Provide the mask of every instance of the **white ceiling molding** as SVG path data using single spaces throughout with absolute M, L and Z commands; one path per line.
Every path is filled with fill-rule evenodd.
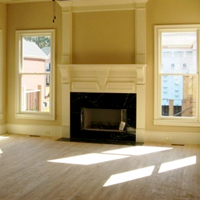
M 62 7 L 63 11 L 67 11 L 72 10 L 70 11 L 74 13 L 79 12 L 93 12 L 102 11 L 127 10 L 133 10 L 137 8 L 145 8 L 146 2 L 149 0 L 57 0 L 56 2 Z
M 92 6 L 90 5 L 97 6 L 103 5 L 107 6 L 110 5 L 114 3 L 114 4 L 122 6 L 121 10 L 127 9 L 126 10 L 131 8 L 131 6 L 134 7 L 133 5 L 138 4 L 144 4 L 149 0 L 54 0 L 57 2 L 63 7 L 63 4 L 69 3 L 73 5 L 74 7 L 74 12 L 76 12 L 77 8 L 82 7 L 82 12 L 84 12 L 84 10 L 87 10 L 87 6 Z M 26 3 L 43 2 L 50 2 L 53 0 L 0 0 L 0 3 L 9 4 L 22 3 Z M 80 13 L 80 9 L 78 9 L 79 11 Z M 85 8 L 85 9 L 83 8 L 84 6 Z M 120 9 L 118 8 L 117 8 L 118 10 Z

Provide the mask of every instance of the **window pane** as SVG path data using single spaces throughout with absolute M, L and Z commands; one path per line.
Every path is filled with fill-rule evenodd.
M 161 72 L 163 73 L 176 74 L 193 74 L 197 73 L 197 39 L 196 32 L 170 32 L 166 33 L 162 33 L 162 67 Z
M 172 75 L 162 75 L 162 87 L 161 91 L 162 97 L 162 105 L 161 103 L 162 109 L 162 116 L 171 116 L 178 117 L 176 116 L 183 117 L 192 117 L 196 116 L 196 103 L 197 87 L 196 89 L 197 83 L 197 77 L 193 75 L 178 76 Z
M 22 44 L 23 42 L 23 69 L 23 73 L 41 73 L 50 72 L 51 59 L 50 55 L 51 57 L 50 51 L 51 53 L 51 45 L 50 36 L 30 36 L 28 37 L 23 37 Z
M 32 111 L 49 112 L 50 96 L 50 79 L 49 75 L 23 75 L 22 78 L 22 111 Z

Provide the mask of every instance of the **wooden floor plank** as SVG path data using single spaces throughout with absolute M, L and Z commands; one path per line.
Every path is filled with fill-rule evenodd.
M 169 149 L 150 153 L 147 151 L 141 155 L 133 154 L 137 146 L 123 145 L 102 144 L 56 141 L 56 138 L 37 137 L 33 137 L 21 135 L 15 135 L 7 134 L 0 137 L 0 148 L 3 152 L 0 157 L 0 200 L 200 200 L 200 145 L 188 145 L 182 146 L 163 144 L 145 143 L 142 147 L 150 147 L 171 148 Z M 90 159 L 91 162 L 99 158 L 122 156 L 123 158 L 98 163 L 85 165 L 76 163 L 76 164 L 50 162 L 50 160 L 73 157 L 84 155 L 85 160 L 89 154 L 95 154 L 94 159 Z M 195 158 L 197 162 L 184 167 L 160 173 L 161 166 L 169 162 L 176 161 L 187 158 Z M 129 179 L 121 183 L 113 182 L 113 185 L 105 186 L 105 184 L 113 176 L 117 177 L 116 182 L 120 180 L 118 175 L 123 174 L 123 179 L 127 174 Z M 127 148 L 126 154 L 122 151 L 116 153 L 111 150 L 119 150 Z M 144 176 L 146 169 L 152 169 L 150 174 Z M 79 157 L 77 162 L 81 161 L 81 157 Z

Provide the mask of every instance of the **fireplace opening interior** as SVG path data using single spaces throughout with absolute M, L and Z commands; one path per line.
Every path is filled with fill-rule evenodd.
M 92 108 L 87 108 L 83 107 L 82 109 L 81 107 L 81 129 L 83 130 L 87 130 L 106 131 L 116 131 L 125 132 L 126 130 L 127 117 L 126 114 L 126 109 L 102 109 L 96 108 L 98 109 Z
M 110 142 L 120 144 L 120 143 L 129 144 L 129 143 L 133 144 L 136 140 L 136 94 L 124 93 L 90 93 L 70 92 L 70 139 L 73 141 L 87 141 L 107 143 Z

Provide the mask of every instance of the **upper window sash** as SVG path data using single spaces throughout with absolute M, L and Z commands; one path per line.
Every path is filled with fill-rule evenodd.
M 20 31 L 16 31 L 16 111 L 15 116 L 16 118 L 27 119 L 33 119 L 50 120 L 54 120 L 55 118 L 55 101 L 54 103 L 55 95 L 55 42 L 55 30 L 49 29 L 47 30 L 34 30 Z M 50 52 L 51 56 L 50 55 L 51 70 L 49 71 L 30 71 L 24 70 L 23 47 L 23 38 L 26 37 L 32 37 L 34 36 L 49 36 L 51 40 Z M 23 87 L 22 89 L 23 83 L 23 78 L 29 79 L 27 78 L 35 76 L 36 78 L 44 76 L 48 77 L 48 78 L 50 85 L 50 102 L 49 111 L 45 112 L 37 111 L 26 111 L 24 110 L 23 97 Z
M 199 107 L 199 100 L 198 96 L 200 87 L 199 86 L 199 72 L 198 74 L 199 68 L 199 51 L 200 45 L 199 41 L 200 35 L 200 25 L 159 25 L 154 27 L 154 64 L 155 62 L 154 74 L 155 78 L 154 79 L 154 124 L 157 125 L 161 125 L 184 126 L 200 126 L 200 122 L 199 115 L 200 112 Z M 197 87 L 196 96 L 197 96 L 196 101 L 196 116 L 194 117 L 186 117 L 184 116 L 180 117 L 168 116 L 164 116 L 163 117 L 161 108 L 162 106 L 162 78 L 165 76 L 171 77 L 176 76 L 185 77 L 183 76 L 188 76 L 190 75 L 196 77 L 197 82 L 196 87 Z M 196 70 L 190 70 L 186 72 L 184 70 L 176 71 L 175 72 L 171 70 L 167 71 L 168 70 L 163 70 L 163 60 L 162 49 L 163 51 L 162 44 L 162 34 L 165 33 L 175 33 L 173 32 L 188 33 L 196 33 L 197 42 L 196 53 L 197 58 L 196 63 Z M 175 56 L 182 56 L 183 52 L 180 52 L 176 51 L 178 52 L 173 52 Z M 172 52 L 166 51 L 165 56 L 170 56 Z M 191 52 L 186 52 L 186 56 L 190 56 Z

